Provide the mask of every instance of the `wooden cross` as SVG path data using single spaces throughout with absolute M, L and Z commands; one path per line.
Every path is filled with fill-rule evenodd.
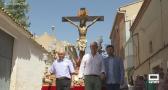
M 85 53 L 85 49 L 87 45 L 86 45 L 87 43 L 86 36 L 88 28 L 98 21 L 104 21 L 104 16 L 88 16 L 88 14 L 85 8 L 81 8 L 79 12 L 78 11 L 78 16 L 72 16 L 62 17 L 62 22 L 68 22 L 73 25 L 78 29 L 79 33 L 79 39 L 77 41 L 77 45 L 79 52 L 79 56 L 81 60 L 82 58 Z M 87 26 L 87 22 L 91 22 L 88 24 Z M 79 24 L 76 23 L 79 22 Z

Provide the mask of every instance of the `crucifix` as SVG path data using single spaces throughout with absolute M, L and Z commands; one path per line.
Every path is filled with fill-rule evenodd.
M 64 22 L 68 22 L 73 25 L 78 29 L 79 34 L 79 38 L 77 40 L 77 47 L 79 51 L 79 58 L 82 59 L 82 58 L 85 53 L 85 49 L 87 45 L 86 35 L 87 33 L 88 28 L 98 21 L 102 21 L 104 20 L 104 16 L 88 16 L 88 13 L 86 9 L 84 8 L 80 8 L 79 13 L 78 11 L 78 16 L 74 17 L 62 17 L 62 21 Z M 91 22 L 88 24 L 87 26 L 87 22 Z M 75 23 L 78 22 L 79 22 L 79 24 Z M 79 63 L 80 65 L 80 62 Z

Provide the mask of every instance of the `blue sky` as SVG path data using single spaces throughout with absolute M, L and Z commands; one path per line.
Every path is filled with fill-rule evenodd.
M 88 46 L 90 42 L 96 40 L 99 36 L 103 36 L 104 44 L 110 44 L 110 41 L 109 37 L 112 27 L 115 16 L 118 8 L 123 5 L 130 3 L 137 0 L 28 0 L 28 2 L 30 6 L 30 10 L 28 16 L 29 14 L 31 24 L 30 31 L 39 35 L 43 34 L 45 32 L 49 32 L 47 33 L 52 34 L 51 30 L 51 26 L 54 25 L 56 30 L 54 34 L 58 40 L 65 40 L 71 43 L 75 44 L 76 40 L 78 37 L 78 32 L 76 28 L 70 24 L 68 23 L 62 22 L 62 17 L 65 16 L 75 16 L 77 15 L 77 11 L 81 8 L 84 7 L 89 11 L 89 15 L 94 16 L 100 16 L 98 15 L 104 16 L 104 21 L 95 23 L 92 27 L 90 27 L 87 33 L 87 36 Z

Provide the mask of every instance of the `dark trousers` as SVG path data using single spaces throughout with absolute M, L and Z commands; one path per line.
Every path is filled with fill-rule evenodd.
M 99 76 L 92 76 L 88 75 L 87 77 L 85 74 L 84 80 L 85 86 L 85 90 L 101 90 L 102 86 L 101 88 L 102 84 L 101 86 L 101 80 Z
M 106 86 L 106 90 L 120 90 L 120 84 L 107 84 Z
M 71 80 L 66 78 L 64 79 L 56 79 L 56 90 L 70 90 L 71 82 Z

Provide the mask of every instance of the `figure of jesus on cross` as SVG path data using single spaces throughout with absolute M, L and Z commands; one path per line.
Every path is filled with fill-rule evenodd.
M 81 8 L 78 13 L 77 17 L 63 17 L 62 20 L 64 22 L 68 22 L 75 26 L 78 30 L 79 32 L 79 39 L 77 39 L 77 47 L 80 52 L 80 58 L 82 58 L 85 52 L 85 47 L 86 49 L 87 43 L 86 36 L 88 28 L 93 25 L 96 21 L 103 21 L 104 19 L 104 17 L 102 16 L 88 16 L 88 13 L 86 9 L 85 8 Z M 87 25 L 87 21 L 88 22 L 90 21 L 91 23 Z M 75 23 L 75 22 L 79 22 L 79 25 Z

